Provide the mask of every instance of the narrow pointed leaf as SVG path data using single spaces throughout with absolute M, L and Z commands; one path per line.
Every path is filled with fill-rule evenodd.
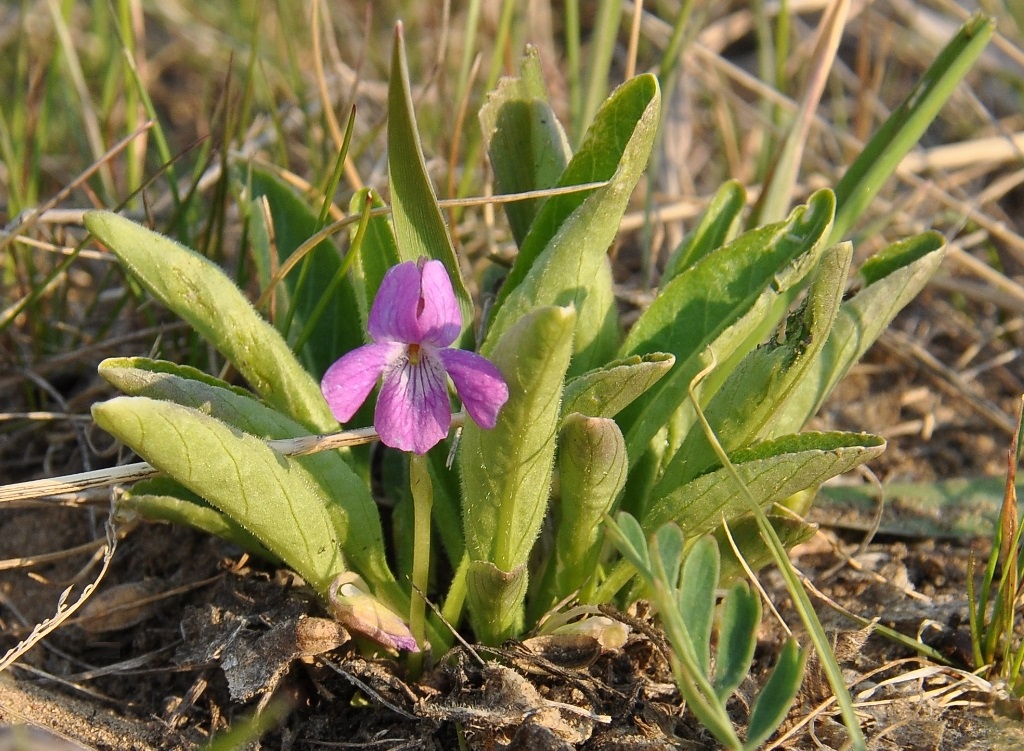
M 439 260 L 445 265 L 452 282 L 462 315 L 464 330 L 471 325 L 474 313 L 472 301 L 464 283 L 448 230 L 438 206 L 435 192 L 427 173 L 413 107 L 401 22 L 395 27 L 388 98 L 388 163 L 393 223 L 398 247 L 403 260 L 415 260 L 421 257 Z
M 142 458 L 230 516 L 325 597 L 333 579 L 346 570 L 341 548 L 346 530 L 336 528 L 337 517 L 330 512 L 334 501 L 323 494 L 310 472 L 294 460 L 283 457 L 260 440 L 193 409 L 143 397 L 121 397 L 93 406 L 93 416 L 99 426 L 134 449 Z
M 716 592 L 720 574 L 720 558 L 718 544 L 710 536 L 702 536 L 694 544 L 684 561 L 678 596 L 678 610 L 691 637 L 698 663 L 705 676 L 711 677 L 710 658 L 710 643 L 715 614 Z
M 111 250 L 128 270 L 159 301 L 189 323 L 236 367 L 257 393 L 272 406 L 287 414 L 313 432 L 328 433 L 338 428 L 315 380 L 298 362 L 277 330 L 259 316 L 234 283 L 211 261 L 175 242 L 110 212 L 87 212 L 85 219 L 86 227 Z
M 745 751 L 755 751 L 779 727 L 785 718 L 801 685 L 808 652 L 800 649 L 795 639 L 789 638 L 783 648 L 777 663 L 754 702 L 751 710 L 746 742 L 744 746 Z
M 710 253 L 730 241 L 739 225 L 739 218 L 746 201 L 746 192 L 742 184 L 735 180 L 728 180 L 721 186 L 703 213 L 696 226 L 689 233 L 677 249 L 670 255 L 661 278 L 661 285 L 663 286 Z
M 757 633 L 761 619 L 761 606 L 759 595 L 751 591 L 744 582 L 739 582 L 730 589 L 723 604 L 716 661 L 714 684 L 717 697 L 723 704 L 742 681 L 749 671 L 757 641 Z

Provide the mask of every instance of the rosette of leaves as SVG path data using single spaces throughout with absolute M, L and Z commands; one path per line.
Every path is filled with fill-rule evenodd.
M 442 543 L 431 554 L 447 558 L 455 576 L 435 593 L 451 623 L 467 615 L 476 638 L 492 644 L 524 633 L 550 606 L 573 596 L 587 602 L 611 601 L 636 574 L 635 564 L 603 543 L 601 519 L 621 509 L 630 512 L 646 536 L 672 522 L 688 542 L 718 530 L 722 520 L 749 530 L 749 509 L 698 421 L 699 406 L 746 487 L 764 510 L 880 454 L 884 440 L 867 434 L 799 432 L 845 373 L 934 272 L 943 256 L 943 238 L 932 231 L 895 243 L 861 265 L 849 282 L 853 248 L 833 238 L 835 216 L 849 213 L 830 190 L 817 191 L 781 219 L 740 231 L 746 196 L 738 183 L 725 183 L 668 264 L 652 303 L 627 333 L 619 323 L 608 252 L 652 151 L 660 115 L 659 80 L 644 74 L 622 84 L 603 105 L 574 153 L 546 96 L 535 53 L 528 52 L 518 76 L 501 81 L 479 113 L 499 193 L 568 189 L 508 204 L 509 226 L 518 251 L 482 326 L 474 328 L 474 306 L 425 167 L 400 37 L 396 35 L 389 100 L 389 214 L 369 217 L 347 267 L 331 239 L 316 244 L 308 272 L 286 280 L 275 320 L 266 321 L 216 265 L 173 241 L 108 213 L 90 214 L 86 224 L 149 294 L 184 318 L 246 378 L 250 393 L 189 368 L 138 359 L 107 361 L 100 373 L 128 395 L 95 407 L 96 420 L 170 478 L 158 497 L 146 492 L 145 509 L 195 510 L 176 517 L 249 543 L 292 568 L 326 598 L 331 582 L 350 568 L 397 614 L 409 612 L 408 570 L 412 543 L 406 466 L 401 456 L 385 455 L 386 488 L 396 506 L 385 531 L 369 486 L 367 456 L 353 452 L 289 458 L 274 451 L 265 440 L 338 430 L 316 385 L 327 363 L 364 342 L 366 311 L 388 267 L 424 256 L 445 263 L 463 315 L 462 348 L 476 347 L 502 369 L 511 393 L 493 431 L 466 425 L 451 469 L 445 442 L 429 452 L 434 521 Z M 317 214 L 287 187 L 256 165 L 235 164 L 234 177 L 262 283 L 318 230 Z M 757 566 L 770 559 L 759 534 L 737 535 L 742 555 Z M 790 545 L 809 531 L 798 521 L 771 517 L 782 540 Z M 354 215 L 380 200 L 362 191 L 351 199 Z M 269 204 L 276 243 L 269 244 L 270 228 L 256 200 Z M 690 386 L 712 360 L 717 363 L 689 399 Z M 394 539 L 395 560 L 385 557 L 384 534 Z M 351 426 L 365 426 L 368 414 L 356 415 Z

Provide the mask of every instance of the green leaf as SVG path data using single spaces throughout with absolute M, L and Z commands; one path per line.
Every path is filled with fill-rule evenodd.
M 917 84 L 876 133 L 836 185 L 837 212 L 830 242 L 842 239 L 868 206 L 908 152 L 920 139 L 963 78 L 986 47 L 995 29 L 995 19 L 978 13 L 968 21 L 942 50 Z
M 338 428 L 316 381 L 302 368 L 277 330 L 259 316 L 234 283 L 214 264 L 200 255 L 169 239 L 110 212 L 86 212 L 86 227 L 113 252 L 127 269 L 159 301 L 189 323 L 236 367 L 257 393 L 272 406 L 284 412 L 313 432 L 332 432 Z
M 642 574 L 649 578 L 653 575 L 649 552 L 645 534 L 639 522 L 630 514 L 626 512 L 619 512 L 613 520 L 610 516 L 605 516 L 605 524 L 613 543 L 620 554 Z
M 188 526 L 224 539 L 250 553 L 273 563 L 280 563 L 279 559 L 269 551 L 259 540 L 231 518 L 206 503 L 203 499 L 169 477 L 158 477 L 137 483 L 122 496 L 121 503 L 143 515 L 147 519 Z
M 605 255 L 598 265 L 590 282 L 590 287 L 578 309 L 576 333 L 577 344 L 567 375 L 576 376 L 606 363 L 614 358 L 622 338 L 617 306 L 613 286 L 613 275 L 609 258 Z
M 859 360 L 901 309 L 913 299 L 937 270 L 944 256 L 945 242 L 941 233 L 927 232 L 891 245 L 865 262 L 858 273 L 864 287 L 841 306 L 823 348 L 790 398 L 771 423 L 772 434 L 779 435 L 797 431 L 818 412 L 827 397 L 854 364 Z
M 517 566 L 512 572 L 503 571 L 488 561 L 470 561 L 467 582 L 467 599 L 474 626 L 474 635 L 485 644 L 497 645 L 524 632 L 524 613 L 523 606 L 528 586 L 528 572 L 525 564 Z
M 120 397 L 94 406 L 92 412 L 98 425 L 129 446 L 149 463 L 204 498 L 241 525 L 325 597 L 333 579 L 346 570 L 341 549 L 347 530 L 337 528 L 338 516 L 329 508 L 337 502 L 325 495 L 311 473 L 298 462 L 278 454 L 262 440 L 231 427 L 195 409 L 142 397 Z
M 724 703 L 747 675 L 755 650 L 757 633 L 761 619 L 761 605 L 758 593 L 752 593 L 745 582 L 737 582 L 728 592 L 723 605 L 716 661 L 714 685 L 717 698 Z
M 555 548 L 557 565 L 556 582 L 558 601 L 576 590 L 595 573 L 601 545 L 601 520 L 611 509 L 625 483 L 628 467 L 623 437 L 616 423 L 609 418 L 587 417 L 574 412 L 564 420 L 559 441 L 558 465 L 561 490 Z
M 754 751 L 776 730 L 785 718 L 800 687 L 806 662 L 807 652 L 800 649 L 795 639 L 789 638 L 784 646 L 774 669 L 753 704 L 751 710 L 746 742 L 744 746 L 745 751 Z
M 320 378 L 329 366 L 340 356 L 364 343 L 360 306 L 361 290 L 357 291 L 349 274 L 335 281 L 342 267 L 342 260 L 337 247 L 329 240 L 323 240 L 307 253 L 296 271 L 292 271 L 283 281 L 287 293 L 278 299 L 277 312 L 279 317 L 292 311 L 288 336 L 292 342 L 308 325 L 312 328 L 306 342 L 298 353 L 299 358 L 316 378 Z M 271 268 L 259 268 L 261 280 L 269 281 L 271 271 L 284 263 L 319 229 L 317 213 L 288 185 L 267 169 L 252 164 L 245 170 L 252 201 L 265 197 L 269 206 L 277 257 Z M 253 209 L 249 216 L 262 218 L 262 212 Z
M 782 341 L 774 340 L 754 350 L 743 359 L 714 396 L 705 412 L 707 419 L 726 452 L 732 452 L 755 441 L 781 408 L 791 393 L 801 387 L 803 376 L 807 373 L 825 342 L 839 308 L 852 253 L 849 243 L 836 246 L 824 254 L 804 305 L 788 319 Z M 668 492 L 718 463 L 714 450 L 703 430 L 693 429 L 664 471 L 653 492 L 656 496 Z
M 467 547 L 473 559 L 491 561 L 506 572 L 526 562 L 546 510 L 551 478 L 562 384 L 570 353 L 575 316 L 571 308 L 546 307 L 533 311 L 507 333 L 494 351 L 492 360 L 507 379 L 510 395 L 493 430 L 485 430 L 470 421 L 465 426 L 460 446 L 460 465 L 463 483 L 464 529 Z
M 566 135 L 549 102 L 538 53 L 534 46 L 528 45 L 517 77 L 503 77 L 495 90 L 489 93 L 478 115 L 484 140 L 488 150 L 498 192 L 508 194 L 547 189 L 555 185 L 570 159 L 571 152 Z M 505 204 L 504 208 L 517 245 L 521 245 L 544 199 L 532 198 Z
M 180 390 L 169 385 L 177 381 L 192 381 L 211 388 L 225 390 L 239 397 L 247 399 L 265 409 L 248 390 L 232 385 L 191 366 L 143 357 L 113 357 L 102 360 L 97 369 L 97 373 L 110 384 L 129 395 L 143 395 L 155 398 L 175 401 L 187 388 L 183 383 Z M 168 390 L 162 392 L 142 393 L 147 389 L 157 387 L 165 381 L 168 385 Z M 170 377 L 165 380 L 163 376 Z
M 308 433 L 303 426 L 243 393 L 225 386 L 193 369 L 144 358 L 111 358 L 100 364 L 99 373 L 105 380 L 129 395 L 171 402 L 197 410 L 214 419 L 258 438 L 266 440 L 301 437 Z M 380 594 L 393 600 L 396 595 L 394 581 L 387 563 L 380 522 L 376 505 L 366 485 L 337 452 L 322 452 L 289 460 L 309 472 L 318 494 L 331 499 L 328 507 L 338 538 L 353 566 Z M 225 511 L 230 512 L 200 490 L 190 488 Z M 233 517 L 245 527 L 252 529 L 243 518 Z M 182 478 L 169 472 L 178 480 L 187 485 Z
M 568 186 L 597 181 L 610 181 L 602 188 L 550 197 L 539 212 L 500 293 L 492 322 L 480 352 L 488 356 L 501 336 L 524 315 L 539 306 L 574 305 L 587 328 L 578 327 L 574 351 L 584 353 L 603 342 L 593 321 L 605 320 L 602 313 L 583 312 L 583 306 L 598 303 L 599 310 L 607 305 L 594 285 L 607 261 L 606 251 L 614 239 L 631 194 L 647 162 L 656 130 L 660 98 L 655 77 L 645 74 L 622 85 L 605 104 L 581 148 L 563 174 L 558 186 Z
M 661 278 L 661 285 L 665 286 L 671 280 L 703 258 L 729 241 L 734 235 L 736 229 L 739 225 L 739 219 L 746 202 L 746 190 L 739 181 L 729 180 L 722 185 L 706 208 L 697 224 L 684 239 L 678 248 L 670 255 Z
M 575 314 L 571 308 L 546 307 L 533 311 L 507 332 L 493 352 L 492 360 L 504 375 L 509 387 L 509 400 L 501 410 L 494 430 L 484 430 L 471 421 L 465 426 L 460 446 L 460 466 L 463 488 L 462 501 L 465 544 L 472 560 L 492 562 L 500 571 L 511 572 L 527 562 L 547 510 L 553 466 L 562 385 L 571 354 Z M 508 622 L 510 615 L 486 615 L 479 610 L 473 612 L 487 622 Z M 484 603 L 488 598 L 486 591 L 472 595 L 473 578 L 469 580 L 471 595 Z
M 753 495 L 764 508 L 803 489 L 817 485 L 881 454 L 885 447 L 885 440 L 876 436 L 853 433 L 809 433 L 787 436 L 759 443 L 735 453 L 730 458 Z M 644 529 L 657 529 L 668 521 L 677 521 L 689 538 L 711 532 L 723 518 L 732 519 L 747 513 L 748 505 L 725 467 L 701 476 L 652 501 L 643 520 Z
M 749 231 L 724 247 L 700 260 L 666 285 L 631 330 L 620 350 L 620 357 L 664 351 L 677 357 L 673 371 L 619 416 L 619 423 L 623 426 L 630 460 L 635 463 L 658 431 L 686 398 L 690 382 L 704 366 L 702 352 L 724 335 L 734 347 L 748 340 L 750 333 L 764 327 L 764 316 L 774 309 L 776 301 L 796 292 L 802 280 L 816 265 L 824 236 L 829 230 L 834 209 L 834 199 L 829 191 L 820 191 L 812 196 L 807 205 L 794 210 L 786 221 Z M 727 359 L 733 351 L 719 351 L 716 343 L 716 353 L 720 361 Z M 731 329 L 741 319 L 744 326 Z
M 675 361 L 674 356 L 663 353 L 653 353 L 645 356 L 634 356 L 614 361 L 570 380 L 565 384 L 561 412 L 564 417 L 575 412 L 594 417 L 612 417 L 650 388 L 670 370 Z
M 402 26 L 399 22 L 395 27 L 388 100 L 388 163 L 393 222 L 397 244 L 403 260 L 415 260 L 422 257 L 439 260 L 445 265 L 452 282 L 462 315 L 463 330 L 471 326 L 474 314 L 473 303 L 463 281 L 457 258 L 432 185 L 427 173 L 415 117 L 405 52 Z
M 704 675 L 710 677 L 710 643 L 715 614 L 716 592 L 720 576 L 720 557 L 718 545 L 712 537 L 706 535 L 698 538 L 687 555 L 683 566 L 677 599 L 679 612 L 693 643 L 698 664 Z
M 680 528 L 676 524 L 669 523 L 658 529 L 653 538 L 651 545 L 652 558 L 656 558 L 655 571 L 663 575 L 663 581 L 666 592 L 675 593 L 679 587 L 685 547 L 685 538 Z

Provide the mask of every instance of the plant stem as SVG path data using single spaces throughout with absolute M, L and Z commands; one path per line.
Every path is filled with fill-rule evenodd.
M 409 668 L 411 673 L 418 675 L 422 667 L 423 650 L 427 649 L 425 638 L 425 597 L 428 583 L 430 558 L 431 513 L 433 500 L 432 486 L 425 456 L 413 454 L 410 458 L 410 481 L 414 510 L 414 542 L 412 576 L 413 591 L 411 595 L 409 621 L 410 629 L 422 652 L 410 654 Z

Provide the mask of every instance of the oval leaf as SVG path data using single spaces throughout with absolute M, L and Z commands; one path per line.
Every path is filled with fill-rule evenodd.
M 670 370 L 675 361 L 674 356 L 663 353 L 654 353 L 614 361 L 600 368 L 590 371 L 567 382 L 564 389 L 561 412 L 563 416 L 578 413 L 594 417 L 612 417 L 650 388 Z
M 460 465 L 463 483 L 464 532 L 467 549 L 473 559 L 490 561 L 504 572 L 526 563 L 546 512 L 550 486 L 562 384 L 571 353 L 575 316 L 571 308 L 548 307 L 539 309 L 526 316 L 504 336 L 491 357 L 508 381 L 510 395 L 493 430 L 484 430 L 469 421 L 464 429 L 460 447 Z
M 761 605 L 758 593 L 752 593 L 745 582 L 738 582 L 728 592 L 723 605 L 716 661 L 714 685 L 716 695 L 720 702 L 724 703 L 748 673 L 757 642 L 757 633 L 761 619 Z
M 802 433 L 756 444 L 730 457 L 743 481 L 764 508 L 803 489 L 817 485 L 881 454 L 885 447 L 885 440 L 873 435 L 850 433 Z M 705 474 L 653 501 L 643 520 L 645 530 L 658 529 L 664 522 L 675 520 L 689 538 L 712 531 L 723 518 L 732 519 L 746 514 L 749 510 L 747 499 L 736 486 L 731 474 L 723 468 Z
M 704 675 L 710 677 L 710 643 L 715 613 L 716 593 L 720 572 L 720 557 L 718 545 L 712 536 L 702 536 L 693 545 L 684 562 L 678 595 L 678 609 L 693 642 L 696 658 Z
M 271 405 L 287 414 L 313 432 L 331 432 L 338 428 L 316 381 L 302 368 L 277 330 L 261 317 L 231 280 L 212 262 L 184 246 L 113 213 L 86 212 L 85 223 L 90 232 L 107 245 L 135 278 L 159 301 L 189 323 L 236 367 L 257 393 Z
M 216 380 L 205 375 L 201 381 L 187 377 L 200 372 L 169 363 L 141 358 L 114 358 L 102 362 L 98 372 L 107 381 L 129 395 L 172 402 L 192 408 L 255 437 L 266 440 L 302 437 L 308 433 L 301 425 L 243 393 L 220 385 Z M 380 522 L 376 506 L 367 486 L 337 452 L 321 452 L 291 460 L 310 472 L 321 494 L 332 499 L 329 508 L 340 542 L 354 567 L 381 594 L 393 599 L 396 586 L 387 563 Z M 243 519 L 235 519 L 244 526 L 248 526 Z
M 119 397 L 92 407 L 96 424 L 135 450 L 147 462 L 204 498 L 235 520 L 325 597 L 334 578 L 346 570 L 341 549 L 345 531 L 336 529 L 336 520 L 328 508 L 335 502 L 324 495 L 309 471 L 296 461 L 280 455 L 258 439 L 194 409 L 141 397 Z
M 595 573 L 601 543 L 600 524 L 603 516 L 611 510 L 625 483 L 628 467 L 623 436 L 615 422 L 606 418 L 586 417 L 575 412 L 565 420 L 560 436 L 558 461 L 560 484 L 559 518 L 556 536 L 556 602 L 572 593 Z
M 745 751 L 754 751 L 776 730 L 785 718 L 801 685 L 808 652 L 800 649 L 795 639 L 789 638 L 783 648 L 777 664 L 752 705 L 746 740 L 744 747 Z

